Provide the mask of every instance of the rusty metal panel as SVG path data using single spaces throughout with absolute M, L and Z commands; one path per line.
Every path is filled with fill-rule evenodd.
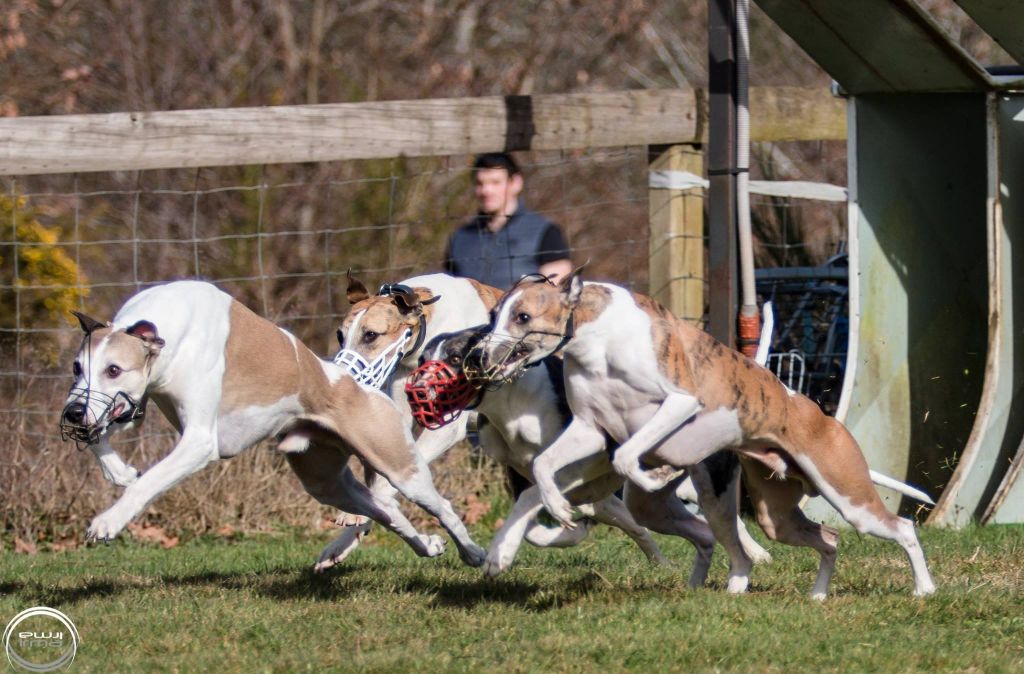
M 1002 360 L 1003 393 L 998 403 L 1007 409 L 1006 413 L 1010 418 L 1009 427 L 1001 439 L 1001 451 L 996 458 L 997 469 L 986 483 L 987 488 L 1009 466 L 982 518 L 983 523 L 1024 523 L 1024 445 L 1021 441 L 1024 427 L 1024 358 L 1014 338 L 1024 332 L 1024 193 L 1024 95 L 999 94 L 996 103 L 998 171 L 994 192 L 998 193 L 1000 237 L 1003 245 L 1001 285 L 1004 297 L 1002 322 L 1008 352 Z
M 1024 64 L 1024 3 L 1019 0 L 954 0 L 962 9 L 1009 54 L 1019 63 Z
M 993 86 L 992 80 L 982 68 L 940 29 L 931 17 L 910 0 L 755 0 L 760 7 L 849 93 L 985 91 Z
M 917 485 L 937 497 L 969 437 L 981 393 L 987 336 L 986 194 L 986 96 L 982 94 L 898 94 L 855 97 L 850 121 L 851 239 L 851 346 L 840 410 L 873 469 Z M 918 505 L 880 488 L 890 507 L 912 512 Z M 822 499 L 814 499 L 806 506 L 812 515 L 835 521 L 835 516 Z
M 956 468 L 929 519 L 929 523 L 946 526 L 964 526 L 980 516 L 989 503 L 1024 432 L 1024 418 L 1021 414 L 1024 398 L 1020 389 L 1024 376 L 1024 364 L 1014 338 L 1014 317 L 1024 316 L 1024 292 L 1013 292 L 1024 280 L 1024 240 L 1017 241 L 1024 233 L 1000 206 L 1000 192 L 1005 190 L 1006 156 L 1000 163 L 1000 125 L 996 95 L 990 95 L 988 101 L 987 124 L 987 241 L 989 276 L 988 345 L 983 391 L 970 438 L 958 457 Z

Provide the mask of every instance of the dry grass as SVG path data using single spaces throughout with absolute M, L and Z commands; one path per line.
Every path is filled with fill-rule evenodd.
M 214 463 L 158 498 L 139 520 L 140 524 L 158 526 L 171 535 L 194 535 L 217 531 L 248 532 L 267 531 L 281 525 L 316 531 L 331 527 L 337 511 L 317 504 L 302 488 L 284 459 L 263 443 L 230 460 Z M 62 443 L 55 431 L 52 437 L 37 438 L 20 433 L 17 415 L 6 415 L 2 418 L 5 437 L 13 438 L 0 463 L 0 513 L 7 538 L 36 543 L 81 541 L 89 519 L 110 506 L 122 491 L 103 480 L 93 455 L 87 451 L 79 452 L 69 443 Z M 502 487 L 503 473 L 494 463 L 472 452 L 463 442 L 432 466 L 437 485 L 461 513 L 479 503 L 489 501 L 491 492 Z M 141 469 L 151 466 L 170 450 L 177 436 L 158 414 L 151 414 L 140 432 L 124 434 L 115 446 L 129 463 Z M 414 522 L 425 522 L 429 517 L 413 505 L 406 510 Z

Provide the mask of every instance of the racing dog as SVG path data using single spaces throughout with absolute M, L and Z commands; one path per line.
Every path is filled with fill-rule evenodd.
M 672 315 L 653 300 L 607 283 L 582 283 L 579 268 L 557 286 L 544 279 L 524 282 L 509 290 L 496 308 L 490 331 L 481 342 L 482 377 L 501 382 L 561 348 L 564 355 L 567 396 L 574 418 L 563 434 L 534 462 L 534 476 L 549 513 L 569 527 L 572 509 L 560 490 L 574 487 L 579 481 L 559 484 L 555 475 L 560 468 L 604 451 L 606 434 L 619 443 L 613 462 L 616 471 L 647 491 L 664 488 L 666 478 L 652 466 L 694 467 L 723 448 L 739 458 L 758 521 L 770 538 L 789 544 L 811 546 L 822 555 L 811 597 L 824 599 L 833 573 L 838 532 L 808 520 L 798 507 L 804 494 L 821 494 L 857 531 L 896 541 L 906 551 L 913 573 L 915 595 L 930 595 L 935 589 L 912 522 L 889 513 L 874 489 L 872 475 L 857 444 L 842 424 L 823 414 L 814 402 L 786 388 L 774 375 Z M 736 506 L 731 498 L 720 498 L 701 480 L 695 480 L 711 527 L 730 555 L 729 592 L 746 591 L 751 564 L 737 540 L 732 516 L 721 516 Z M 886 485 L 916 496 L 921 493 L 885 477 Z M 705 507 L 708 498 L 719 502 Z
M 318 358 L 295 337 L 257 315 L 209 283 L 182 281 L 149 288 L 130 298 L 109 324 L 77 313 L 85 337 L 73 365 L 74 382 L 61 415 L 62 435 L 92 449 L 107 479 L 126 490 L 111 508 L 94 518 L 87 529 L 90 539 L 112 539 L 160 493 L 214 460 L 232 457 L 263 439 L 281 436 L 280 448 L 308 492 L 323 503 L 368 516 L 399 534 L 423 557 L 443 553 L 443 538 L 419 534 L 395 506 L 375 497 L 344 468 L 351 453 L 392 482 L 398 490 L 439 519 L 456 542 L 464 562 L 481 565 L 485 554 L 473 541 L 448 502 L 435 491 L 427 464 L 415 453 L 411 435 L 389 397 L 360 386 L 339 367 Z M 109 445 L 110 435 L 139 422 L 150 398 L 182 435 L 170 453 L 142 474 L 126 464 Z
M 454 333 L 442 334 L 427 344 L 418 369 L 412 374 L 406 387 L 414 401 L 435 399 L 457 390 L 451 409 L 458 410 L 460 404 L 472 405 L 481 418 L 480 433 L 481 447 L 493 459 L 531 480 L 533 462 L 541 451 L 555 440 L 571 419 L 564 395 L 562 364 L 558 358 L 546 358 L 537 367 L 526 370 L 515 382 L 490 391 L 470 386 L 463 371 L 466 357 L 475 353 L 475 347 L 488 326 L 482 325 Z M 571 467 L 572 471 L 586 476 L 585 483 L 571 491 L 570 498 L 585 515 L 621 529 L 634 540 L 650 560 L 661 563 L 665 561 L 645 526 L 664 534 L 681 536 L 693 543 L 697 552 L 689 583 L 695 586 L 702 585 L 706 579 L 714 545 L 714 538 L 706 522 L 691 514 L 675 494 L 677 479 L 668 487 L 653 494 L 626 490 L 626 505 L 613 494 L 624 482 L 612 469 L 607 454 L 598 453 Z M 502 527 L 492 542 L 484 568 L 486 575 L 494 576 L 510 567 L 524 538 L 531 531 L 536 538 L 538 527 L 529 528 L 543 506 L 537 486 L 531 486 L 521 493 Z M 432 408 L 427 422 L 432 429 L 458 413 Z M 561 532 L 558 540 L 575 544 L 581 541 L 588 531 L 583 526 L 576 537 Z M 423 406 L 413 404 L 413 414 L 423 421 Z
M 420 362 L 445 351 L 447 362 L 458 371 L 459 349 L 465 347 L 473 332 L 435 334 L 441 329 L 462 329 L 479 322 L 500 295 L 500 291 L 470 280 L 432 274 L 385 286 L 372 298 L 361 283 L 350 277 L 349 298 L 354 304 L 339 332 L 344 363 L 360 365 L 355 376 L 380 382 L 384 364 L 402 353 L 391 387 L 392 395 L 406 402 L 400 387 L 423 372 L 422 367 L 409 376 L 404 364 L 419 354 Z M 561 381 L 561 363 L 556 360 L 530 372 L 517 384 L 484 396 L 477 412 L 491 422 L 480 430 L 482 448 L 493 458 L 529 479 L 532 459 L 560 433 L 568 419 Z M 660 562 L 661 556 L 648 532 L 634 518 L 634 514 L 657 532 L 684 536 L 699 550 L 690 582 L 702 584 L 706 576 L 714 541 L 706 524 L 689 513 L 670 492 L 650 496 L 634 489 L 628 512 L 619 499 L 610 494 L 622 484 L 602 457 L 595 474 L 613 486 L 591 500 L 582 492 L 574 496 L 585 514 L 627 531 L 649 558 Z M 577 544 L 586 536 L 586 529 L 554 529 L 533 523 L 540 506 L 533 489 L 517 504 L 518 511 L 531 513 L 515 520 L 520 528 L 502 535 L 511 542 L 501 548 L 501 561 L 490 565 L 487 572 L 496 574 L 510 565 L 523 537 L 537 546 L 565 546 Z M 442 423 L 431 425 L 417 439 L 416 448 L 430 462 L 465 436 L 465 417 L 456 415 Z M 366 528 L 347 527 L 322 554 L 316 568 L 321 571 L 338 562 L 354 549 Z M 748 550 L 760 560 L 771 558 L 742 529 Z M 394 490 L 377 480 L 372 487 L 378 498 L 393 498 Z M 426 348 L 413 341 L 416 334 L 429 335 L 426 339 Z
M 403 388 L 405 379 L 417 365 L 425 343 L 439 334 L 486 322 L 490 310 L 501 296 L 501 291 L 473 280 L 441 274 L 415 276 L 396 284 L 384 284 L 376 295 L 371 295 L 363 283 L 348 274 L 347 298 L 352 307 L 337 332 L 341 349 L 334 360 L 361 383 L 383 389 L 397 405 L 406 428 L 411 430 L 414 426 Z M 345 525 L 339 534 L 321 553 L 314 570 L 323 571 L 339 563 L 357 547 L 370 528 L 370 523 L 360 519 L 343 516 L 338 520 Z M 416 443 L 417 455 L 428 464 L 465 437 L 467 416 L 439 431 L 422 434 Z M 396 508 L 395 490 L 387 481 L 375 479 L 371 470 L 368 474 L 368 483 L 376 497 Z

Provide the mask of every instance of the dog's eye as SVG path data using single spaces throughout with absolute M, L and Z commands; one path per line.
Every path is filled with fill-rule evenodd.
M 363 336 L 363 342 L 368 344 L 374 341 L 379 337 L 379 333 L 371 331 L 366 331 Z
M 461 356 L 457 355 L 458 354 L 454 354 L 449 358 L 449 362 L 454 365 L 458 365 L 460 364 L 462 360 Z
M 108 377 L 112 379 L 116 378 L 122 373 L 122 369 L 118 366 L 112 364 L 107 367 L 105 372 Z
M 74 378 L 79 378 L 82 374 L 82 368 L 79 362 L 73 362 L 72 370 Z
M 528 313 L 522 312 L 515 315 L 515 322 L 521 325 L 529 322 L 532 317 Z

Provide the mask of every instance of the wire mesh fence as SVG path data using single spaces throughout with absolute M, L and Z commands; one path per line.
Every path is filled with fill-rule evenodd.
M 345 275 L 349 269 L 369 286 L 441 269 L 448 235 L 474 215 L 470 156 L 426 158 L 5 178 L 0 213 L 0 425 L 10 438 L 0 459 L 0 507 L 7 530 L 58 538 L 83 528 L 84 519 L 107 507 L 115 491 L 102 481 L 91 457 L 59 442 L 56 421 L 70 382 L 70 366 L 81 336 L 67 311 L 75 308 L 107 321 L 131 294 L 155 284 L 182 278 L 209 279 L 260 314 L 293 332 L 316 352 L 327 357 L 336 351 L 335 329 L 347 311 Z M 646 147 L 524 153 L 517 156 L 525 176 L 524 203 L 562 227 L 576 265 L 589 260 L 588 275 L 648 293 L 650 196 L 648 188 L 649 155 Z M 210 467 L 157 500 L 147 516 L 181 529 L 206 530 L 227 522 L 246 529 L 278 522 L 318 526 L 329 513 L 306 496 L 278 456 L 258 447 L 242 457 Z M 803 262 L 817 264 L 830 246 L 845 235 L 845 209 L 804 200 L 754 197 L 758 265 Z M 153 412 L 139 430 L 120 435 L 114 445 L 135 467 L 146 468 L 168 452 L 177 437 L 169 425 Z M 460 500 L 499 480 L 480 469 L 466 472 L 457 455 L 435 468 L 443 488 Z M 704 247 L 706 236 L 687 243 Z
M 57 419 L 71 380 L 70 367 L 81 336 L 68 310 L 80 310 L 109 321 L 125 299 L 142 288 L 183 277 L 210 280 L 260 314 L 293 332 L 316 352 L 326 356 L 336 352 L 335 329 L 347 311 L 345 275 L 349 269 L 369 286 L 441 269 L 447 236 L 474 214 L 469 157 L 457 157 L 28 177 L 5 180 L 0 243 L 0 343 L 4 344 L 0 361 L 0 423 L 12 439 L 4 451 L 0 484 L 5 522 L 27 532 L 39 521 L 80 525 L 79 518 L 103 509 L 112 492 L 100 479 L 91 459 L 58 442 Z M 591 260 L 592 274 L 646 291 L 647 231 L 646 153 L 643 147 L 534 154 L 519 157 L 526 177 L 525 204 L 562 226 L 576 262 Z M 212 521 L 236 521 L 243 526 L 273 520 L 309 523 L 324 514 L 297 487 L 295 480 L 272 453 L 256 450 L 251 457 L 221 464 L 190 479 L 188 488 L 173 490 L 150 509 L 151 517 L 173 512 L 179 526 L 203 529 Z M 136 467 L 149 466 L 170 449 L 177 434 L 154 412 L 138 431 L 120 435 L 114 445 Z M 257 513 L 246 503 L 262 502 Z

